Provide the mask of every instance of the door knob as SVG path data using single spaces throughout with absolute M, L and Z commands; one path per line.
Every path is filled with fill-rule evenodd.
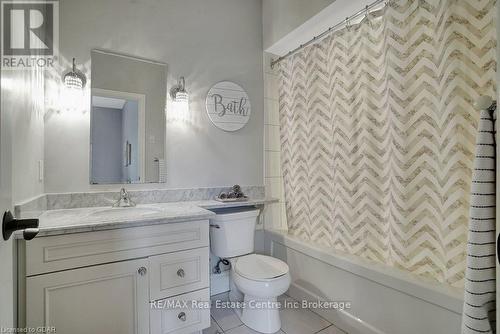
M 39 224 L 39 219 L 15 219 L 10 211 L 6 211 L 3 216 L 2 225 L 2 235 L 4 240 L 8 240 L 14 231 L 23 230 L 23 238 L 26 240 L 30 240 L 34 238 L 38 234 L 39 230 L 38 228 Z

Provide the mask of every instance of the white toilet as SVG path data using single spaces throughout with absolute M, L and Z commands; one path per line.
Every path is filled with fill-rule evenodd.
M 218 215 L 210 221 L 210 242 L 212 253 L 216 256 L 229 260 L 231 264 L 229 297 L 232 302 L 244 302 L 245 307 L 235 311 L 244 324 L 254 330 L 263 333 L 274 333 L 280 330 L 281 324 L 277 302 L 277 297 L 287 291 L 291 282 L 288 265 L 283 261 L 269 256 L 254 254 L 254 236 L 257 219 L 259 213 L 259 209 L 237 208 L 214 210 Z

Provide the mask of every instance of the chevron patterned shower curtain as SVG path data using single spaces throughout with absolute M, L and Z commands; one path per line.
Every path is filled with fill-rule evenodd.
M 455 286 L 463 286 L 471 178 L 479 113 L 471 105 L 479 95 L 495 96 L 496 57 L 495 0 L 420 0 L 416 1 L 393 1 L 381 13 L 375 13 L 358 25 L 339 31 L 286 59 L 280 65 L 280 117 L 282 161 L 287 218 L 290 233 L 321 245 L 407 270 L 416 274 Z

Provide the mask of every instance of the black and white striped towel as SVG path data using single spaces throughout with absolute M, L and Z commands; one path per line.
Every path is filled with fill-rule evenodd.
M 495 333 L 496 323 L 496 256 L 495 241 L 496 237 L 495 226 L 496 215 L 495 208 L 496 202 L 495 189 L 496 185 L 495 176 L 495 168 L 496 162 L 495 153 L 496 149 L 495 140 L 495 122 L 492 110 L 483 110 L 481 114 L 476 142 L 476 151 L 472 181 L 471 192 L 470 218 L 467 249 L 467 266 L 465 276 L 465 290 L 462 320 L 462 333 Z

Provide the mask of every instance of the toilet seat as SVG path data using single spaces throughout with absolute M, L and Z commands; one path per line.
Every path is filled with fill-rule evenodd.
M 286 275 L 289 271 L 288 265 L 284 262 L 276 258 L 258 254 L 251 254 L 246 256 L 238 257 L 234 265 L 234 269 L 237 274 L 247 279 L 255 281 L 267 281 L 276 279 Z

